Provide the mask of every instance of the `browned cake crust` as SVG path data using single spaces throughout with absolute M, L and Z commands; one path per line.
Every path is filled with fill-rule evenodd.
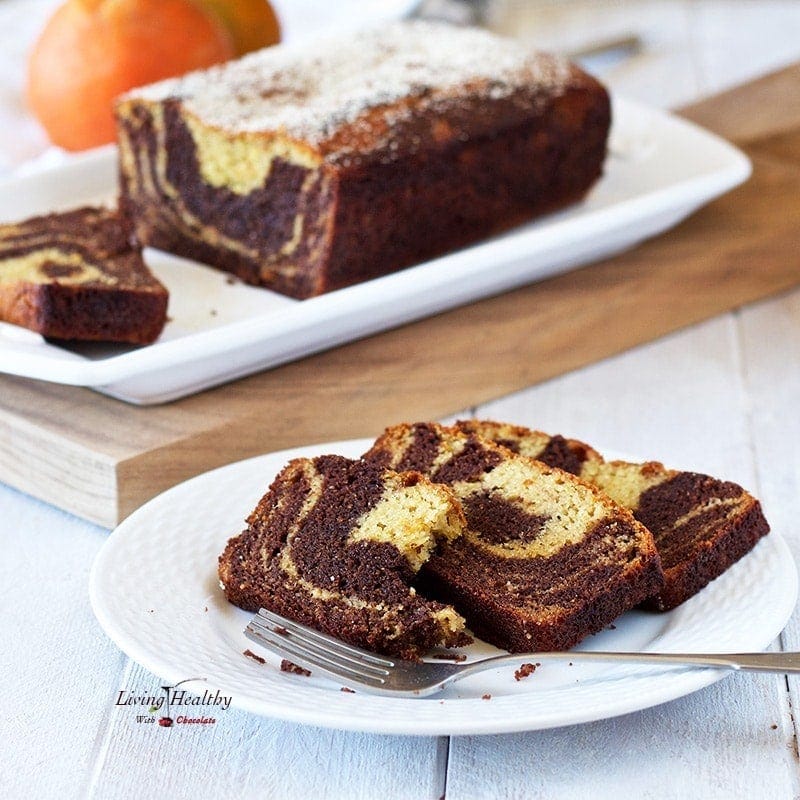
M 414 659 L 436 645 L 454 646 L 468 642 L 463 621 L 451 608 L 418 595 L 409 583 L 440 537 L 460 535 L 464 520 L 455 498 L 416 473 L 397 474 L 375 466 L 333 455 L 292 461 L 277 477 L 248 520 L 248 528 L 229 542 L 219 561 L 219 577 L 228 601 L 251 612 L 263 607 L 367 649 Z
M 633 514 L 652 531 L 664 566 L 665 582 L 663 588 L 644 604 L 648 607 L 662 612 L 672 609 L 689 599 L 751 550 L 770 529 L 759 502 L 739 485 L 701 474 L 668 470 L 659 464 L 649 466 L 649 470 L 660 469 L 664 480 L 643 491 Z
M 552 435 L 525 427 L 512 424 L 486 420 L 470 419 L 457 421 L 454 427 L 465 433 L 471 433 L 499 444 L 518 454 L 541 461 L 549 466 L 555 467 L 579 476 L 585 462 L 602 460 L 600 454 L 588 445 L 576 439 L 567 439 L 560 435 Z
M 158 338 L 166 320 L 168 293 L 142 262 L 140 247 L 131 245 L 126 231 L 115 211 L 86 207 L 63 213 L 33 218 L 16 224 L 0 225 L 0 319 L 31 329 L 47 337 L 60 339 L 93 340 L 146 344 Z
M 451 487 L 463 506 L 468 526 L 463 536 L 442 545 L 422 569 L 419 585 L 423 592 L 452 603 L 478 637 L 513 652 L 566 650 L 600 629 L 659 589 L 663 577 L 651 534 L 629 514 L 588 484 L 562 471 L 510 451 L 476 435 L 428 423 L 390 427 L 364 457 L 375 463 L 397 469 L 415 469 Z
M 402 269 L 581 199 L 601 174 L 611 117 L 607 90 L 580 69 L 549 56 L 531 54 L 516 43 L 481 32 L 415 22 L 312 49 L 271 48 L 227 67 L 133 92 L 117 108 L 121 158 L 120 203 L 142 242 L 233 272 L 243 280 L 303 299 Z M 230 164 L 236 161 L 269 164 L 262 182 L 247 181 Z
M 632 510 L 636 518 L 652 532 L 664 571 L 664 584 L 660 591 L 643 604 L 647 607 L 662 611 L 670 610 L 694 595 L 746 554 L 770 530 L 759 502 L 739 485 L 701 474 L 668 469 L 658 462 L 635 464 L 620 461 L 606 462 L 599 453 L 583 443 L 525 428 L 491 421 L 469 420 L 458 424 L 465 430 L 469 430 L 572 472 L 593 483 L 622 505 Z

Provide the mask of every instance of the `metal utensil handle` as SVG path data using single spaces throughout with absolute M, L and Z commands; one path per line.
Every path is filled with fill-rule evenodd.
M 784 673 L 800 673 L 800 652 L 770 652 L 723 654 L 695 654 L 673 653 L 572 651 L 574 652 L 551 652 L 503 655 L 470 664 L 464 665 L 464 672 L 475 666 L 475 672 L 488 667 L 512 662 L 519 663 L 528 660 L 541 662 L 559 660 L 577 663 L 591 661 L 606 662 L 664 664 L 718 668 L 733 670 Z

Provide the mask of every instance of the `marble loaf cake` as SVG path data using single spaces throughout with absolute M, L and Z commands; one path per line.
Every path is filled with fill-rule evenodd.
M 117 103 L 121 182 L 120 207 L 129 217 L 141 242 L 230 271 L 249 284 L 260 285 L 303 299 L 410 266 L 580 199 L 601 174 L 610 120 L 609 95 L 597 81 L 569 63 L 483 31 L 411 21 L 335 39 L 265 49 L 232 63 L 132 91 Z
M 627 511 L 584 482 L 566 472 L 513 452 L 477 435 L 429 423 L 389 427 L 364 457 L 382 468 L 419 470 L 433 481 L 447 485 L 461 502 L 466 519 L 465 533 L 442 543 L 421 569 L 417 585 L 424 594 L 453 604 L 476 635 L 496 646 L 515 652 L 569 649 L 589 634 L 595 633 L 660 588 L 663 576 L 651 534 Z
M 333 455 L 291 461 L 280 473 L 248 519 L 248 528 L 229 542 L 219 561 L 219 579 L 229 601 L 251 612 L 263 607 L 367 649 L 414 659 L 436 645 L 452 646 L 468 642 L 463 618 L 450 607 L 422 597 L 410 584 L 438 544 L 461 535 L 465 517 L 451 492 L 412 472 L 398 473 L 368 464 Z

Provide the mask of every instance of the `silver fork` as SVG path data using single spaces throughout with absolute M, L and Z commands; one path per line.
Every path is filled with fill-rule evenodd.
M 372 693 L 400 696 L 426 696 L 437 692 L 450 683 L 485 670 L 512 663 L 555 661 L 588 662 L 595 661 L 693 666 L 741 671 L 784 673 L 800 673 L 800 652 L 771 652 L 736 654 L 676 654 L 574 651 L 502 655 L 464 664 L 413 662 L 380 655 L 351 645 L 261 608 L 246 627 L 245 634 L 251 641 L 305 668 L 316 670 L 346 685 Z

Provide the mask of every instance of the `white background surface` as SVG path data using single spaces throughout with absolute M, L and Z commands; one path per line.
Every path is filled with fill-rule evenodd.
M 106 532 L 0 486 L 0 742 L 0 797 L 44 797 L 311 798 L 570 798 L 791 798 L 800 795 L 800 772 L 792 710 L 800 701 L 797 678 L 741 675 L 664 706 L 602 722 L 544 732 L 486 737 L 403 738 L 344 733 L 271 721 L 229 710 L 216 726 L 157 730 L 132 722 L 131 710 L 113 706 L 119 689 L 154 690 L 160 681 L 125 658 L 100 630 L 91 613 L 87 593 L 88 571 Z M 696 468 L 743 483 L 761 497 L 769 520 L 787 534 L 796 559 L 800 556 L 800 458 L 800 289 L 716 319 L 473 411 L 657 457 L 674 466 Z M 611 26 L 637 31 L 645 37 L 645 52 L 605 75 L 615 89 L 663 106 L 687 101 L 800 57 L 800 8 L 796 2 L 670 1 L 549 4 L 541 18 L 541 37 L 553 41 L 589 38 Z M 152 579 L 169 591 L 169 566 L 152 552 Z M 796 617 L 774 646 L 800 650 Z

